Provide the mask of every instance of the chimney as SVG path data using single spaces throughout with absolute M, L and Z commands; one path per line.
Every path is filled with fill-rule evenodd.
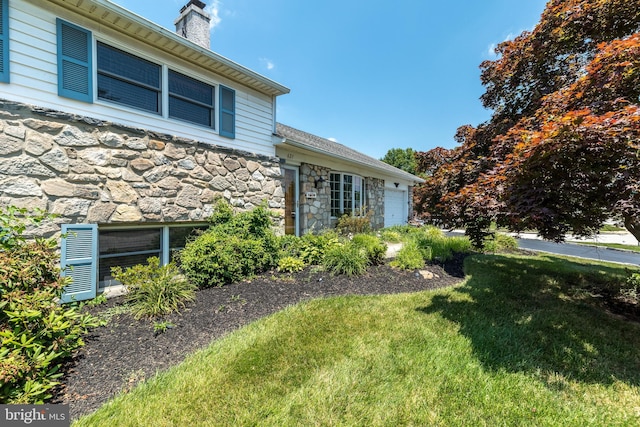
M 185 6 L 181 8 L 179 17 L 175 21 L 176 33 L 202 47 L 210 50 L 210 15 L 204 9 L 206 5 L 202 1 L 196 0 L 190 0 Z

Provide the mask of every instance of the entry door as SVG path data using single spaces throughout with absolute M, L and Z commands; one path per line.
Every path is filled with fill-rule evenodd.
M 298 217 L 297 213 L 298 189 L 298 169 L 296 168 L 283 167 L 284 173 L 285 212 L 285 234 L 290 235 L 298 235 Z

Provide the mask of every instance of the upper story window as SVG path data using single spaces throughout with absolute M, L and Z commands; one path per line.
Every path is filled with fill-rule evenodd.
M 94 77 L 96 82 L 97 99 L 132 107 L 168 118 L 176 119 L 218 130 L 219 135 L 230 138 L 235 138 L 236 97 L 233 89 L 217 84 L 218 98 L 216 98 L 216 86 L 170 69 L 165 65 L 147 60 L 99 41 L 96 42 L 96 64 L 93 64 L 92 48 L 93 44 L 92 32 L 57 18 L 58 90 L 58 95 L 89 103 L 94 102 Z M 216 116 L 216 108 L 220 111 Z
M 9 38 L 8 7 L 8 0 L 0 0 L 0 82 L 9 82 Z
M 213 128 L 215 128 L 215 88 L 212 86 L 169 69 L 168 75 L 169 91 L 169 117 L 187 121 Z
M 351 215 L 351 214 L 360 215 L 365 205 L 365 186 L 364 179 L 357 175 L 338 173 L 330 173 L 331 216 L 336 217 L 344 214 Z
M 161 113 L 161 66 L 148 61 L 102 43 L 97 42 L 97 88 L 98 98 L 141 109 L 155 113 Z

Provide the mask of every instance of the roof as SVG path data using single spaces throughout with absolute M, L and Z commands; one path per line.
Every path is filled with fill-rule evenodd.
M 424 182 L 424 179 L 409 173 L 336 142 L 302 131 L 280 123 L 276 123 L 276 135 L 285 139 L 284 143 L 302 148 L 363 166 L 406 180 L 420 183 Z
M 272 96 L 276 96 L 289 93 L 290 89 L 224 57 L 208 49 L 202 47 L 161 26 L 146 19 L 108 0 L 47 0 L 48 3 L 55 4 L 120 33 L 125 34 L 146 44 L 150 45 L 197 66 L 207 69 L 264 94 Z

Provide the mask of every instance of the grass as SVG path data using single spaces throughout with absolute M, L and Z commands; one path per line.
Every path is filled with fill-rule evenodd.
M 631 251 L 640 253 L 640 245 L 629 245 L 613 243 L 588 242 L 573 241 L 570 243 L 575 243 L 579 244 L 600 247 L 606 247 L 615 249 L 619 249 Z
M 637 425 L 640 421 L 640 326 L 606 313 L 584 289 L 593 283 L 618 283 L 627 277 L 626 267 L 576 261 L 548 255 L 535 257 L 487 255 L 467 257 L 465 268 L 468 278 L 459 286 L 443 290 L 385 296 L 329 298 L 302 303 L 251 324 L 187 358 L 186 362 L 145 382 L 74 424 L 78 426 L 261 425 L 390 425 L 509 425 L 564 426 Z

